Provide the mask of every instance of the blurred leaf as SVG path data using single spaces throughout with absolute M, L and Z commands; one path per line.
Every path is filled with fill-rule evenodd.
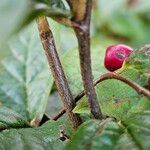
M 77 41 L 74 33 L 72 29 L 70 28 L 64 27 L 66 26 L 61 26 L 61 32 L 60 36 L 61 44 L 61 52 L 63 53 L 69 50 L 72 50 L 73 48 L 77 47 Z
M 45 111 L 49 93 L 51 89 L 53 83 L 53 79 L 51 78 L 50 77 L 50 73 L 49 69 L 44 52 L 39 39 L 38 33 L 35 26 L 32 23 L 32 25 L 22 32 L 15 37 L 10 43 L 11 55 L 5 58 L 2 62 L 3 68 L 1 68 L 0 75 L 0 101 L 3 105 L 8 107 L 12 109 L 22 115 L 29 120 L 31 120 L 34 118 L 40 121 Z
M 59 95 L 58 92 L 55 92 L 51 94 L 48 99 L 48 102 L 45 113 L 52 117 L 54 117 L 58 112 L 60 110 L 63 108 L 63 104 L 62 103 Z
M 78 50 L 76 49 L 69 51 L 64 54 L 62 58 L 62 61 L 63 67 L 65 71 L 69 84 L 71 90 L 74 96 L 76 95 L 83 90 L 82 80 L 81 79 L 80 68 L 79 59 Z M 106 69 L 104 67 L 103 62 L 106 46 L 110 41 L 109 41 L 104 44 L 100 44 L 102 38 L 96 37 L 98 38 L 94 38 L 92 42 L 91 53 L 92 65 L 92 69 L 94 77 L 94 79 L 98 78 L 99 76 L 105 72 L 106 72 Z
M 13 0 L 13 3 L 12 0 L 1 0 L 0 7 L 0 36 L 1 34 L 0 39 L 1 42 L 4 39 L 11 33 L 15 30 L 16 30 L 16 27 L 23 22 L 26 17 L 27 14 L 30 8 L 28 6 L 29 1 L 19 0 Z
M 147 30 L 145 30 L 144 25 L 142 21 L 139 17 L 135 15 L 130 11 L 126 12 L 125 10 L 125 12 L 121 12 L 117 14 L 117 12 L 113 17 L 112 19 L 111 17 L 108 23 L 108 26 L 111 31 L 112 32 L 121 36 L 124 36 L 132 40 L 133 41 L 135 41 L 138 45 L 138 42 L 141 42 L 146 40 L 147 37 L 148 39 Z
M 60 122 L 50 121 L 38 128 L 34 128 L 20 129 L 16 130 L 16 129 L 5 130 L 0 133 L 0 149 L 5 149 L 18 150 L 22 150 L 26 149 L 31 150 L 48 150 L 50 149 L 59 150 L 63 149 L 63 142 L 59 140 L 60 136 L 60 126 L 63 124 Z
M 10 109 L 9 109 L 5 107 L 0 107 L 0 130 L 2 130 L 12 128 L 18 128 L 29 127 L 29 123 L 27 123 L 27 121 L 18 114 Z
M 61 43 L 61 37 L 60 39 L 61 31 L 60 24 L 59 24 L 55 21 L 49 18 L 48 19 L 49 25 L 53 34 L 55 42 L 55 43 L 58 53 L 61 51 L 62 51 L 60 47 Z
M 102 18 L 102 21 L 106 20 L 105 21 L 110 19 L 113 15 L 117 13 L 125 6 L 126 2 L 126 0 L 117 0 L 113 1 L 105 0 L 97 0 L 97 4 L 98 10 Z
M 46 15 L 50 17 L 58 17 L 56 16 L 62 17 L 66 17 L 70 16 L 70 12 L 65 8 L 65 6 L 61 0 L 54 1 L 50 0 L 44 0 L 46 1 L 40 0 L 30 0 L 32 1 L 26 0 L 28 1 L 20 0 L 13 0 L 13 2 L 10 0 L 1 0 L 0 7 L 0 43 L 6 42 L 7 38 L 13 33 L 20 30 L 23 27 L 29 23 L 38 16 L 42 14 L 42 15 Z
M 149 36 L 150 30 L 149 26 L 150 26 L 149 4 L 150 4 L 149 0 L 133 0 L 131 5 L 128 0 L 117 0 L 113 1 L 105 0 L 97 0 L 96 3 L 94 11 L 94 24 L 96 24 L 96 28 L 103 33 L 113 37 L 116 38 L 122 39 L 122 41 L 126 40 L 136 47 L 146 44 L 150 43 Z M 98 22 L 96 21 L 99 20 Z
M 86 122 L 80 126 L 76 132 L 72 137 L 66 148 L 68 150 L 72 150 L 76 149 L 81 150 L 85 149 L 100 150 L 98 149 L 107 150 L 124 150 L 129 149 L 140 150 L 138 149 L 148 150 L 150 147 L 149 141 L 150 139 L 150 124 L 149 119 L 150 111 L 146 111 L 144 112 L 139 114 L 135 114 L 126 120 L 124 121 L 123 125 L 119 123 L 112 119 L 108 119 L 101 122 L 99 122 L 95 120 L 91 120 Z
M 150 11 L 149 7 L 150 5 L 150 1 L 148 0 L 137 0 L 136 4 L 130 9 L 134 10 L 132 11 L 138 14 L 140 14 L 149 15 Z

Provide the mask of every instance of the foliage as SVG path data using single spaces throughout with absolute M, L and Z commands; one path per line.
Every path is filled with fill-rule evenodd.
M 38 120 L 40 121 L 45 111 L 47 100 L 53 83 L 53 79 L 50 76 L 49 68 L 44 55 L 43 51 L 41 51 L 42 47 L 39 41 L 38 34 L 36 28 L 37 27 L 33 25 L 20 33 L 14 38 L 11 41 L 9 45 L 10 45 L 10 51 L 11 51 L 10 55 L 2 60 L 2 65 L 0 73 L 0 97 L 2 105 L 6 106 L 14 110 L 19 113 L 23 116 L 29 121 L 34 120 L 32 119 Z
M 79 149 L 91 149 L 95 150 L 100 149 L 107 150 L 111 149 L 116 150 L 122 149 L 149 150 L 150 146 L 149 142 L 150 138 L 150 99 L 143 95 L 139 95 L 134 89 L 122 82 L 114 79 L 101 82 L 95 87 L 99 103 L 101 106 L 102 112 L 107 118 L 100 121 L 91 119 L 89 116 L 90 113 L 86 96 L 79 101 L 72 112 L 81 114 L 85 122 L 75 131 L 73 131 L 66 116 L 56 121 L 51 120 L 41 125 L 46 112 L 51 116 L 54 116 L 62 106 L 57 95 L 53 80 L 39 37 L 37 27 L 34 22 L 38 16 L 45 15 L 59 22 L 70 19 L 72 15 L 66 0 L 34 0 L 30 1 L 18 0 L 1 0 L 0 7 L 0 100 L 0 149 L 4 150 L 9 149 L 15 150 L 27 149 L 32 150 L 37 149 L 41 150 L 52 149 L 57 150 L 65 149 L 70 150 Z M 97 79 L 101 75 L 107 72 L 103 64 L 105 50 L 108 45 L 119 43 L 125 43 L 133 45 L 135 49 L 129 59 L 124 64 L 123 68 L 118 71 L 120 75 L 132 80 L 142 87 L 147 88 L 148 80 L 150 77 L 150 51 L 149 46 L 139 49 L 143 45 L 150 43 L 149 36 L 150 31 L 149 10 L 149 0 L 135 0 L 135 4 L 131 5 L 125 0 L 107 1 L 109 0 L 96 0 L 93 11 L 91 33 L 91 57 L 92 63 L 93 79 Z M 83 89 L 80 71 L 80 64 L 77 48 L 77 42 L 73 31 L 72 30 L 49 19 L 54 36 L 59 55 L 72 93 L 75 98 Z M 35 129 L 34 125 L 39 125 Z
M 99 149 L 110 150 L 116 150 L 123 149 L 123 150 L 128 148 L 137 150 L 140 149 L 148 149 L 150 148 L 149 141 L 150 136 L 148 133 L 150 129 L 149 128 L 149 118 L 148 114 L 150 113 L 149 111 L 145 111 L 139 114 L 133 114 L 135 115 L 129 117 L 127 120 L 120 122 L 117 123 L 114 119 L 108 119 L 104 120 L 101 122 L 95 120 L 91 120 L 86 122 L 82 125 L 80 127 L 77 131 L 72 137 L 72 138 L 65 148 L 68 150 L 78 149 L 80 150 L 90 148 L 95 150 Z M 139 120 L 143 120 L 144 121 L 139 121 Z

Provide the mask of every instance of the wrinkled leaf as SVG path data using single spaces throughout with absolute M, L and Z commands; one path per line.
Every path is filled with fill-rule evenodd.
M 150 45 L 146 45 L 139 50 L 135 50 L 129 58 L 129 59 L 130 60 L 126 61 L 125 66 L 123 70 L 123 71 L 120 72 L 120 74 L 134 81 L 140 85 L 144 87 L 147 87 L 149 76 L 150 78 L 150 64 L 149 66 L 150 62 Z
M 31 150 L 48 150 L 50 149 L 59 150 L 63 149 L 63 142 L 59 139 L 60 137 L 60 126 L 63 124 L 60 122 L 50 121 L 38 128 L 34 128 L 18 129 L 19 130 L 15 129 L 5 130 L 0 133 L 0 149 L 4 150 L 8 149 L 15 150 L 22 150 L 26 149 Z
M 103 126 L 101 126 L 97 134 L 93 139 L 91 146 L 91 149 L 96 150 L 100 149 L 107 150 L 111 150 L 115 149 L 116 146 L 118 141 L 122 135 L 123 133 L 123 127 L 120 127 L 116 122 L 112 120 L 108 120 Z
M 127 130 L 128 133 L 135 142 L 137 147 L 141 148 L 142 149 L 146 150 L 150 149 L 150 142 L 149 144 L 150 136 L 150 111 L 148 111 L 150 110 L 139 113 L 131 115 L 128 119 L 123 121 L 124 126 L 128 129 Z
M 149 110 L 150 108 L 150 103 L 149 99 L 143 96 L 139 96 L 132 88 L 125 84 L 120 81 L 114 80 L 108 80 L 110 81 L 105 81 L 101 83 L 96 86 L 96 89 L 98 100 L 101 106 L 102 112 L 105 115 L 114 117 L 118 119 L 124 119 L 130 115 L 130 114 L 140 112 L 144 110 Z M 84 96 L 77 104 L 73 111 L 75 113 L 90 113 L 89 108 L 87 102 L 87 100 Z
M 5 107 L 0 107 L 0 130 L 2 130 L 10 128 L 18 128 L 29 127 L 29 123 L 23 118 L 18 114 L 10 109 L 9 109 Z
M 86 149 L 86 145 L 87 145 L 91 142 L 91 138 L 93 138 L 93 137 L 96 133 L 99 127 L 99 121 L 91 120 L 89 121 L 84 123 L 79 127 L 77 131 L 71 139 L 69 143 L 67 144 L 66 149 L 68 150 L 72 150 L 76 149 L 81 150 Z
M 69 150 L 77 149 L 80 150 L 84 150 L 88 148 L 88 149 L 97 150 L 101 149 L 106 150 L 113 150 L 121 136 L 123 134 L 124 128 L 119 126 L 113 119 L 108 119 L 106 120 L 105 120 L 100 123 L 99 121 L 93 120 L 88 121 L 81 125 L 77 131 L 72 137 L 71 141 L 67 144 L 66 149 Z
M 16 36 L 10 43 L 10 47 L 11 55 L 3 59 L 2 63 L 3 67 L 1 68 L 0 75 L 0 101 L 3 105 L 8 107 L 14 110 L 29 120 L 31 120 L 34 118 L 40 121 L 45 111 L 49 93 L 51 89 L 51 87 L 53 83 L 53 79 L 51 78 L 50 77 L 50 73 L 49 69 L 43 49 L 41 45 L 36 27 L 33 24 L 30 26 L 25 30 Z
M 123 124 L 119 123 L 112 119 L 107 119 L 101 123 L 97 121 L 93 120 L 94 121 L 88 121 L 81 125 L 77 131 L 72 137 L 69 143 L 67 144 L 66 149 L 68 150 L 72 150 L 76 149 L 81 150 L 87 149 L 98 150 L 100 149 L 105 150 L 120 150 L 120 149 L 124 150 L 129 149 L 138 150 L 140 149 L 145 150 L 149 150 L 150 146 L 149 142 L 150 138 L 150 123 L 149 119 L 150 111 L 145 111 L 145 112 L 137 114 L 133 114 L 135 115 L 129 117 L 128 119 L 123 121 Z
M 145 73 L 150 73 L 149 68 L 150 70 L 150 65 L 149 67 L 150 61 L 150 44 L 143 46 L 140 50 L 136 50 L 130 57 L 130 59 L 128 63 L 133 66 L 136 68 L 134 69 L 141 70 Z

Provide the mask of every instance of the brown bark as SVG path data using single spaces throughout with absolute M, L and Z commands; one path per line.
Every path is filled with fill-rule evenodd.
M 82 121 L 79 115 L 72 113 L 72 109 L 75 107 L 75 103 L 67 82 L 62 66 L 57 53 L 55 45 L 53 36 L 46 18 L 45 17 L 41 17 L 37 20 L 38 28 L 42 44 L 45 51 L 46 56 L 54 78 L 58 92 L 59 93 L 65 109 L 72 124 L 74 128 L 77 128 L 82 122 Z
M 90 109 L 92 116 L 96 119 L 102 119 L 102 115 L 99 104 L 97 100 L 97 98 L 93 83 L 93 78 L 91 64 L 90 44 L 90 24 L 91 16 L 92 4 L 92 0 L 68 0 L 68 3 L 72 9 L 73 15 L 72 21 L 77 23 L 80 27 L 81 28 L 75 27 L 74 26 L 74 31 L 75 31 L 78 42 L 79 51 L 80 61 L 81 74 L 82 76 L 83 84 L 88 101 Z

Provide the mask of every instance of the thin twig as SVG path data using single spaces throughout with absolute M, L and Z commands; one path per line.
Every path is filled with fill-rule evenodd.
M 58 17 L 52 17 L 52 19 L 59 23 L 68 27 L 75 28 L 73 27 L 80 28 L 82 30 L 81 26 L 77 23 L 68 18 Z
M 135 90 L 137 90 L 135 91 L 139 94 L 142 94 L 148 98 L 150 101 L 150 91 L 149 91 L 146 89 L 142 87 L 133 81 L 121 76 L 121 75 L 114 73 L 107 73 L 101 76 L 97 79 L 94 81 L 94 84 L 95 86 L 101 82 L 109 79 L 114 79 L 119 80 L 125 83 L 126 84 L 127 84 Z M 53 120 L 57 120 L 58 119 L 66 112 L 65 109 L 63 109 L 59 111 L 57 115 L 53 118 Z M 85 91 L 82 91 L 79 95 L 75 97 L 74 101 L 77 102 L 85 95 Z
M 72 113 L 72 109 L 75 107 L 75 103 L 73 99 L 73 97 L 70 91 L 65 75 L 60 61 L 56 49 L 53 36 L 51 31 L 49 27 L 48 21 L 47 21 L 46 17 L 39 17 L 38 21 L 37 19 L 38 28 L 42 44 L 46 54 L 48 61 L 50 67 L 56 84 L 57 90 L 58 88 L 58 93 L 59 93 L 65 109 L 72 124 L 74 128 L 77 128 L 82 122 L 82 121 L 79 115 Z
M 76 34 L 76 36 L 78 40 L 79 53 L 80 59 L 81 74 L 82 76 L 83 84 L 87 98 L 88 98 L 88 102 L 92 116 L 96 119 L 102 119 L 103 117 L 100 108 L 97 98 L 93 83 L 93 78 L 91 64 L 90 42 L 90 24 L 91 16 L 92 4 L 92 0 L 68 0 L 68 4 L 70 5 L 73 15 L 73 16 L 72 20 L 77 23 L 82 27 L 80 28 L 73 27 Z
M 150 92 L 150 77 L 148 80 L 148 89 Z

